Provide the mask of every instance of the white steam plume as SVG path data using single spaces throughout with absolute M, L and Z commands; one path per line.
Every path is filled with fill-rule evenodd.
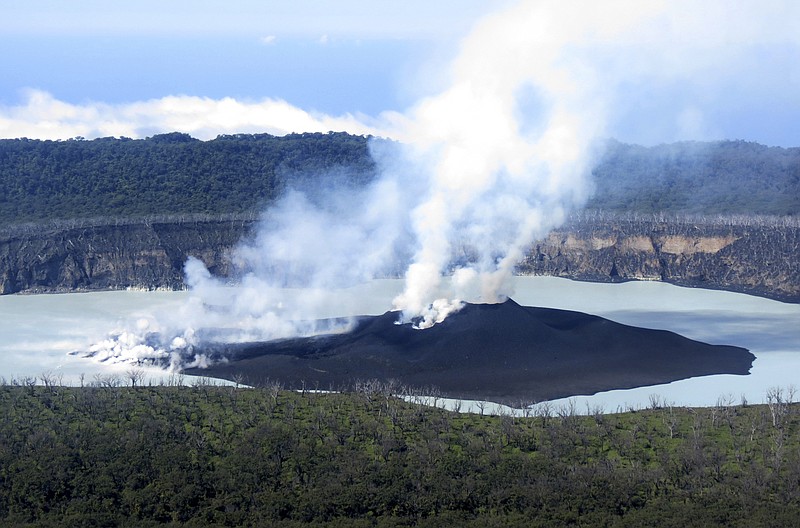
M 597 93 L 594 78 L 583 64 L 570 64 L 563 55 L 567 45 L 580 48 L 596 41 L 595 26 L 607 7 L 588 3 L 570 14 L 550 3 L 526 2 L 481 22 L 463 44 L 461 53 L 453 65 L 452 85 L 440 94 L 418 103 L 410 113 L 406 130 L 415 156 L 427 161 L 422 166 L 431 173 L 427 197 L 411 211 L 412 227 L 419 245 L 407 273 L 405 291 L 394 300 L 407 319 L 423 316 L 420 326 L 431 326 L 458 307 L 459 299 L 470 290 L 479 292 L 480 301 L 493 303 L 503 300 L 508 294 L 508 279 L 530 241 L 562 222 L 566 212 L 587 198 L 586 174 L 591 144 L 604 121 L 603 102 L 592 95 Z M 632 5 L 626 16 L 609 20 L 599 29 L 607 36 L 627 30 L 642 9 Z M 451 270 L 455 242 L 464 245 L 477 257 L 475 261 Z M 537 115 L 523 115 L 518 100 L 525 95 L 537 99 Z M 430 296 L 442 287 L 443 273 L 453 271 L 447 298 L 434 300 Z
M 450 86 L 437 95 L 419 102 L 408 114 L 404 133 L 415 157 L 424 160 L 423 167 L 431 172 L 426 198 L 411 211 L 412 229 L 419 245 L 406 275 L 406 290 L 394 300 L 407 319 L 423 315 L 422 327 L 437 323 L 456 307 L 465 287 L 479 293 L 483 302 L 498 302 L 508 295 L 508 279 L 529 243 L 562 222 L 567 212 L 587 199 L 587 176 L 594 140 L 603 133 L 613 106 L 623 104 L 623 87 L 643 79 L 687 80 L 727 61 L 762 38 L 800 44 L 800 34 L 783 20 L 769 28 L 763 23 L 780 11 L 797 22 L 800 9 L 785 2 L 772 2 L 769 7 L 753 2 L 733 7 L 725 2 L 620 1 L 598 2 L 567 1 L 563 2 L 525 1 L 481 21 L 463 43 L 460 54 L 453 63 Z M 477 261 L 453 270 L 454 244 L 465 244 L 476 253 Z M 448 271 L 453 271 L 446 298 L 431 302 Z
M 508 280 L 531 240 L 560 224 L 570 210 L 581 205 L 590 192 L 587 179 L 596 138 L 603 135 L 628 91 L 661 80 L 688 81 L 707 69 L 728 66 L 739 51 L 754 46 L 768 31 L 770 39 L 799 44 L 790 24 L 766 27 L 763 3 L 732 6 L 726 2 L 702 2 L 624 0 L 600 2 L 550 2 L 524 1 L 480 21 L 464 41 L 449 71 L 448 85 L 436 95 L 424 99 L 383 126 L 401 144 L 373 143 L 381 175 L 367 189 L 326 189 L 318 193 L 293 192 L 268 211 L 257 237 L 239 248 L 235 255 L 243 274 L 240 287 L 231 290 L 210 275 L 198 261 L 187 263 L 187 280 L 194 294 L 193 312 L 182 315 L 183 333 L 166 332 L 161 347 L 172 347 L 176 334 L 189 347 L 212 328 L 221 339 L 262 339 L 326 330 L 298 323 L 313 318 L 314 309 L 331 290 L 397 272 L 398 265 L 404 265 L 405 289 L 393 300 L 403 319 L 424 328 L 438 323 L 461 306 L 461 300 L 498 303 L 511 293 Z M 287 288 L 306 287 L 313 293 L 287 304 Z M 790 18 L 799 10 L 784 2 L 769 5 Z

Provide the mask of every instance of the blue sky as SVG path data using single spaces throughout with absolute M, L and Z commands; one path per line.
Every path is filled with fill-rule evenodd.
M 4 71 L 14 73 L 0 77 L 0 92 L 3 103 L 10 104 L 20 99 L 20 89 L 34 88 L 46 91 L 64 101 L 80 103 L 88 100 L 121 103 L 172 95 L 190 95 L 217 98 L 229 96 L 239 99 L 280 98 L 304 108 L 330 113 L 357 112 L 372 114 L 402 105 L 407 97 L 402 91 L 397 66 L 401 68 L 424 44 L 412 41 L 331 42 L 326 45 L 298 38 L 285 39 L 264 46 L 256 38 L 218 37 L 137 37 L 45 36 L 32 40 L 25 36 L 1 38 L 3 48 L 18 51 L 2 58 Z
M 360 1 L 142 1 L 134 2 L 30 0 L 0 5 L 0 70 L 0 137 L 58 137 L 145 134 L 180 127 L 200 137 L 213 137 L 218 133 L 264 131 L 279 133 L 336 127 L 359 133 L 386 130 L 385 114 L 404 113 L 419 99 L 445 87 L 449 60 L 457 54 L 459 43 L 482 17 L 515 3 L 497 0 Z M 800 146 L 800 47 L 785 28 L 793 25 L 800 34 L 800 15 L 792 2 L 768 2 L 759 14 L 764 21 L 733 54 L 704 62 L 675 76 L 646 73 L 622 81 L 612 96 L 614 109 L 604 133 L 626 141 L 648 144 L 686 139 L 742 139 L 783 146 Z M 218 102 L 226 98 L 240 103 L 239 114 L 257 113 L 256 105 L 284 105 L 267 113 L 302 117 L 266 121 L 225 119 Z M 188 118 L 159 121 L 152 115 L 180 105 L 219 115 L 213 122 L 193 129 Z M 682 51 L 691 63 L 691 47 Z M 145 102 L 158 109 L 141 110 Z
M 373 115 L 385 110 L 400 110 L 414 99 L 415 83 L 406 81 L 429 59 L 446 52 L 481 14 L 502 3 L 481 0 L 384 2 L 344 1 L 256 1 L 214 2 L 202 1 L 72 2 L 34 0 L 4 4 L 0 9 L 0 43 L 6 51 L 0 61 L 4 74 L 0 79 L 0 104 L 18 103 L 23 89 L 42 89 L 60 100 L 78 104 L 87 100 L 120 103 L 173 95 L 190 95 L 217 98 L 229 96 L 241 99 L 279 98 L 305 109 L 334 114 L 362 112 Z

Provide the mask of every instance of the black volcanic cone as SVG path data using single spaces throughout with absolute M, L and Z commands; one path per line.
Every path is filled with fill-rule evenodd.
M 445 396 L 510 403 L 535 401 L 664 383 L 686 378 L 714 374 L 748 374 L 754 357 L 748 350 L 739 347 L 711 345 L 688 339 L 672 332 L 632 327 L 580 312 L 521 306 L 510 300 L 500 304 L 469 304 L 443 322 L 425 330 L 414 329 L 410 324 L 399 325 L 397 312 L 361 318 L 350 333 L 227 346 L 221 351 L 232 361 L 201 369 L 188 369 L 186 373 L 229 379 L 238 379 L 256 387 L 267 379 L 278 380 L 288 387 L 318 387 L 323 389 L 346 386 L 358 379 L 396 380 L 413 387 L 436 386 Z

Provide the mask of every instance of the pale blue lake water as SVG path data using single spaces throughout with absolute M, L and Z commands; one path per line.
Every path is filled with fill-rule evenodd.
M 656 282 L 632 282 L 620 284 L 584 283 L 549 277 L 517 277 L 514 298 L 520 304 L 584 311 L 627 324 L 674 331 L 691 338 L 715 344 L 728 344 L 746 347 L 757 356 L 749 376 L 720 375 L 689 379 L 669 384 L 576 397 L 570 402 L 579 411 L 600 408 L 608 412 L 648 406 L 652 394 L 674 405 L 699 406 L 715 405 L 720 398 L 739 403 L 743 396 L 751 403 L 761 403 L 770 387 L 800 387 L 800 306 L 736 293 L 684 288 Z M 79 385 L 81 373 L 86 381 L 113 373 L 124 376 L 130 365 L 100 363 L 90 359 L 69 355 L 72 351 L 85 349 L 111 332 L 138 320 L 178 312 L 190 296 L 188 292 L 161 292 L 121 291 L 48 295 L 22 295 L 0 296 L 0 376 L 9 381 L 13 378 L 38 377 L 43 373 L 59 377 L 64 384 Z M 317 293 L 318 307 L 313 317 L 326 317 L 382 313 L 391 308 L 391 299 L 402 289 L 402 280 L 384 280 L 328 294 Z M 152 380 L 169 377 L 168 373 L 150 368 L 148 374 Z M 292 291 L 287 302 L 292 303 L 292 296 L 302 297 L 305 291 Z M 565 405 L 566 401 L 556 401 L 553 405 Z

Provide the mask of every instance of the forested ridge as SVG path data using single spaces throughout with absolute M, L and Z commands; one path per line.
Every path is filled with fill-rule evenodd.
M 170 133 L 139 140 L 124 138 L 105 138 L 90 140 L 49 141 L 22 139 L 0 141 L 0 221 L 8 222 L 99 217 L 126 217 L 165 214 L 219 214 L 249 212 L 263 208 L 291 186 L 304 186 L 311 178 L 318 184 L 361 185 L 373 176 L 374 164 L 368 152 L 368 138 L 341 133 L 307 133 L 282 136 L 242 134 L 221 136 L 205 142 L 180 133 Z
M 588 204 L 587 208 L 619 213 L 657 213 L 661 212 L 703 214 L 753 214 L 783 216 L 800 214 L 800 148 L 769 147 L 755 143 L 742 141 L 684 142 L 647 147 L 610 141 L 602 158 L 593 171 L 595 192 Z
M 341 133 L 311 133 L 274 136 L 267 134 L 235 134 L 204 142 L 178 132 L 142 139 L 114 138 L 58 140 L 0 139 L 0 222 L 14 222 L 101 217 L 134 217 L 169 214 L 222 214 L 259 212 L 290 187 L 317 188 L 329 185 L 362 185 L 375 176 L 377 169 L 368 149 L 372 138 Z M 800 214 L 800 148 L 769 147 L 744 141 L 688 142 L 646 148 L 610 141 L 592 172 L 594 192 L 587 208 L 611 212 L 794 215 Z
M 347 393 L 284 392 L 276 382 L 261 389 L 212 386 L 200 381 L 193 387 L 141 386 L 141 375 L 131 370 L 130 385 L 108 376 L 82 388 L 59 387 L 52 376 L 42 376 L 43 386 L 27 378 L 0 387 L 0 523 L 4 526 L 528 526 L 793 526 L 800 517 L 800 411 L 792 390 L 771 389 L 763 406 L 722 397 L 716 406 L 703 409 L 674 408 L 654 395 L 648 409 L 625 413 L 577 415 L 574 406 L 540 408 L 524 417 L 461 414 L 392 397 L 402 388 L 360 381 Z

